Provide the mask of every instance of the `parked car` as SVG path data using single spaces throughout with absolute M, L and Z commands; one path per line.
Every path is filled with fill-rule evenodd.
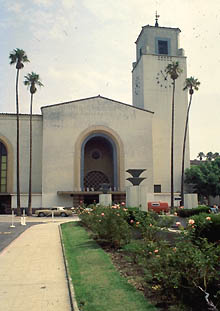
M 169 212 L 170 210 L 170 209 L 167 202 L 163 202 L 159 201 L 157 202 L 148 202 L 148 210 L 152 210 L 157 213 L 164 212 Z
M 53 212 L 54 216 L 60 216 L 65 217 L 72 216 L 72 211 L 64 208 L 65 207 L 54 207 L 50 209 L 45 209 L 37 210 L 35 211 L 35 215 L 39 217 L 49 216 L 53 216 L 52 215 Z

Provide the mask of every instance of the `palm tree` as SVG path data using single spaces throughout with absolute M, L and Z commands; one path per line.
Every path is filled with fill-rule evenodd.
M 203 152 L 199 152 L 197 157 L 197 159 L 198 157 L 201 162 L 204 157 L 205 159 L 205 154 Z
M 213 153 L 212 152 L 208 152 L 205 157 L 207 157 L 205 158 L 209 161 L 212 161 L 213 157 Z
M 29 73 L 25 76 L 24 84 L 29 87 L 30 87 L 31 100 L 30 105 L 30 149 L 29 168 L 29 187 L 28 206 L 28 215 L 31 216 L 32 214 L 32 112 L 33 100 L 33 96 L 36 92 L 37 90 L 36 86 L 43 86 L 43 84 L 41 83 L 39 75 L 33 72 Z
M 185 158 L 185 150 L 187 133 L 188 127 L 189 113 L 192 101 L 192 95 L 194 94 L 194 90 L 198 90 L 199 88 L 200 83 L 197 78 L 192 77 L 185 79 L 185 85 L 183 89 L 184 90 L 189 90 L 190 97 L 189 104 L 187 110 L 186 120 L 185 127 L 183 144 L 182 163 L 181 185 L 181 200 L 183 207 L 184 205 L 184 176 Z M 202 156 L 202 153 L 200 153 L 200 156 Z
M 19 110 L 18 91 L 19 71 L 24 67 L 24 63 L 29 62 L 28 58 L 24 50 L 16 48 L 9 54 L 10 64 L 11 65 L 16 64 L 16 71 L 17 69 L 16 78 L 16 104 L 17 124 L 17 169 L 16 173 L 17 177 L 17 215 L 21 215 L 20 198 L 20 180 L 19 165 L 20 167 L 19 158 L 19 144 L 20 146 L 19 139 Z
M 170 76 L 173 81 L 172 84 L 173 84 L 172 101 L 172 114 L 171 137 L 171 208 L 175 207 L 174 206 L 174 174 L 173 170 L 174 162 L 173 152 L 174 146 L 174 120 L 175 110 L 174 112 L 175 104 L 175 82 L 176 80 L 179 76 L 182 71 L 182 70 L 179 65 L 179 62 L 173 62 L 169 64 L 168 64 L 166 68 L 165 69 L 166 73 Z

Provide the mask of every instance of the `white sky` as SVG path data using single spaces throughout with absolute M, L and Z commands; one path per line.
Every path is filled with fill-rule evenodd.
M 15 47 L 25 50 L 31 62 L 22 70 L 20 78 L 20 112 L 29 113 L 29 92 L 22 84 L 23 76 L 32 71 L 39 74 L 45 87 L 37 91 L 34 100 L 34 113 L 40 113 L 40 106 L 100 95 L 131 104 L 131 75 L 132 63 L 135 59 L 135 42 L 142 26 L 155 23 L 155 11 L 159 10 L 159 26 L 181 28 L 180 47 L 185 49 L 188 66 L 188 75 L 198 78 L 201 83 L 200 90 L 194 94 L 190 117 L 190 133 L 191 159 L 195 158 L 200 151 L 207 152 L 220 152 L 220 87 L 219 83 L 220 61 L 220 0 L 122 0 L 118 1 L 112 0 L 0 0 L 0 38 L 1 46 L 0 69 L 1 74 L 0 85 L 0 112 L 15 112 L 15 67 L 9 65 L 9 54 Z

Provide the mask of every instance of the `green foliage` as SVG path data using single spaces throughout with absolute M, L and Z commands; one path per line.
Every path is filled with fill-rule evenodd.
M 200 207 L 189 209 L 181 209 L 177 210 L 177 215 L 180 217 L 188 217 L 202 213 L 208 213 L 210 212 L 210 208 L 206 206 L 198 206 Z
M 28 86 L 29 88 L 30 86 L 30 93 L 33 94 L 37 91 L 36 85 L 37 86 L 38 86 L 42 87 L 43 85 L 41 81 L 40 80 L 40 76 L 37 74 L 33 72 L 29 73 L 23 78 L 25 78 L 24 83 L 24 85 Z
M 199 80 L 191 76 L 190 78 L 186 78 L 185 83 L 183 90 L 187 90 L 187 89 L 189 90 L 189 94 L 192 95 L 195 89 L 197 91 L 199 89 L 200 83 L 201 82 L 197 81 Z
M 203 213 L 198 215 L 192 217 L 192 218 L 195 222 L 191 231 L 193 239 L 196 241 L 199 238 L 206 238 L 210 242 L 220 242 L 220 214 L 207 214 Z
M 93 206 L 93 208 L 83 208 L 79 214 L 83 224 L 90 228 L 95 235 L 97 239 L 105 241 L 113 247 L 118 248 L 125 244 L 129 242 L 131 237 L 131 229 L 127 221 L 128 213 L 126 208 L 121 208 L 118 204 L 111 207 Z
M 210 243 L 205 239 L 201 239 L 195 243 L 190 240 L 190 235 L 183 235 L 180 236 L 179 240 L 173 248 L 167 242 L 161 241 L 146 241 L 146 243 L 132 243 L 124 247 L 125 251 L 130 252 L 133 259 L 134 263 L 139 265 L 143 270 L 145 281 L 145 285 L 158 296 L 165 296 L 171 304 L 178 300 L 185 304 L 187 300 L 192 305 L 199 302 L 203 305 L 204 309 L 200 307 L 192 310 L 206 310 L 206 306 L 204 306 L 204 295 L 199 289 L 199 286 L 213 294 L 212 299 L 216 293 L 218 288 L 217 284 L 220 276 L 220 264 L 219 260 L 220 252 L 220 247 Z M 191 301 L 186 297 L 195 297 Z M 168 292 L 170 296 L 166 296 Z
M 210 195 L 215 196 L 220 194 L 220 157 L 216 157 L 214 161 L 206 161 L 197 166 L 193 166 L 185 171 L 185 182 L 189 184 L 194 184 L 195 188 L 195 192 L 196 192 L 200 195 L 208 196 Z

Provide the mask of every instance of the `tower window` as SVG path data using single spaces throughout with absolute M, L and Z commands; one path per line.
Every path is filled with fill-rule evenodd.
M 158 40 L 158 52 L 159 54 L 163 54 L 168 55 L 168 42 L 166 41 Z
M 155 40 L 155 53 L 161 55 L 171 55 L 171 42 L 170 38 L 160 37 L 156 37 Z

